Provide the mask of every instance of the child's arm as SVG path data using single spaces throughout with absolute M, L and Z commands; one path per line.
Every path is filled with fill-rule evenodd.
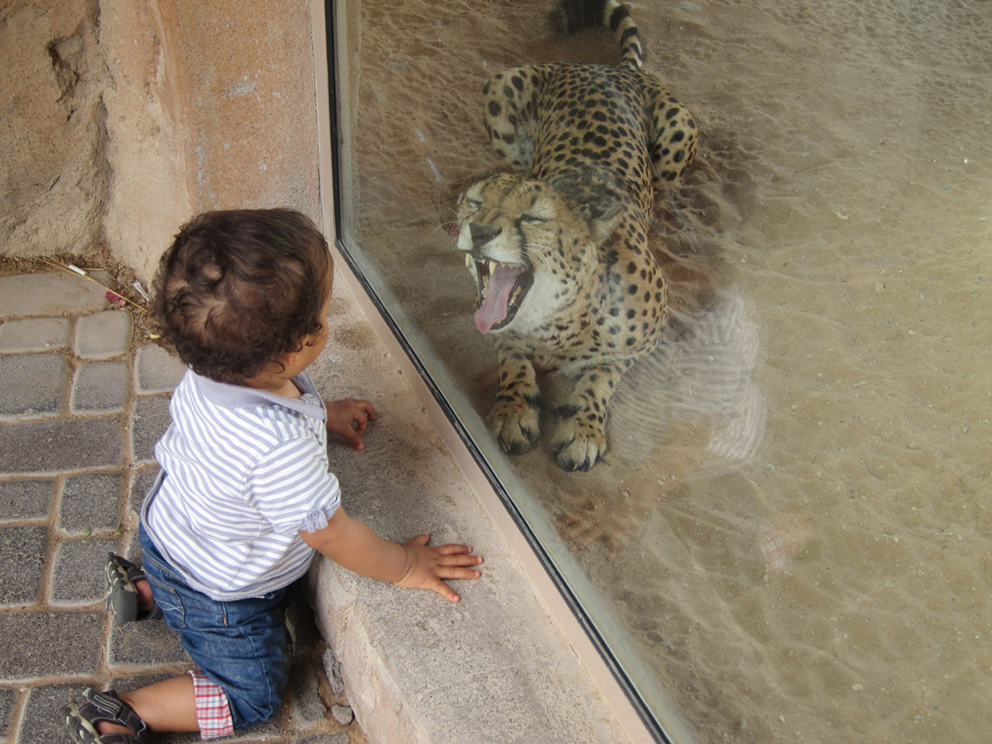
M 481 573 L 466 567 L 482 564 L 483 558 L 472 554 L 471 548 L 457 544 L 427 547 L 429 536 L 425 534 L 418 535 L 402 545 L 381 538 L 363 522 L 349 517 L 342 508 L 337 508 L 324 529 L 313 532 L 299 531 L 303 541 L 336 563 L 360 575 L 406 587 L 432 590 L 456 603 L 460 598 L 442 579 L 478 579 Z
M 362 450 L 365 446 L 361 436 L 367 428 L 368 422 L 376 418 L 375 409 L 369 401 L 350 398 L 338 401 L 324 401 L 327 412 L 326 428 L 330 432 L 342 437 L 355 449 Z

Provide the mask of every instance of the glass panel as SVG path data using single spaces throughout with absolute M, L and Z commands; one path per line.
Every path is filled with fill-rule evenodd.
M 503 330 L 496 299 L 476 315 L 476 280 L 464 264 L 466 246 L 478 258 L 500 223 L 498 210 L 458 223 L 467 188 L 484 173 L 510 168 L 493 148 L 483 123 L 483 85 L 498 70 L 556 62 L 618 64 L 621 47 L 608 30 L 553 39 L 545 20 L 551 3 L 407 0 L 335 2 L 341 244 L 484 459 L 616 666 L 648 712 L 677 741 L 978 741 L 992 700 L 989 472 L 992 316 L 987 280 L 992 208 L 992 3 L 848 0 L 639 3 L 632 11 L 644 48 L 645 66 L 686 105 L 699 129 L 698 155 L 682 179 L 650 196 L 647 240 L 668 281 L 668 317 L 661 344 L 622 375 L 608 407 L 606 452 L 588 472 L 568 472 L 556 462 L 555 442 L 569 433 L 554 412 L 577 389 L 575 380 L 550 368 L 541 378 L 540 437 L 526 454 L 505 455 L 487 424 L 499 380 L 495 343 L 555 299 L 537 280 Z M 637 221 L 602 198 L 606 192 L 559 179 L 556 186 L 587 206 L 569 232 L 602 242 Z M 529 201 L 506 224 L 531 240 L 527 265 L 549 279 L 557 237 L 537 241 L 550 213 L 528 214 Z M 639 338 L 650 315 L 609 316 L 610 304 L 580 300 L 575 317 L 621 339 Z M 639 257 L 628 276 L 625 257 L 601 260 L 657 308 Z M 563 113 L 594 128 L 604 103 L 590 87 L 586 110 Z M 494 296 L 514 304 L 513 268 L 488 281 Z M 617 121 L 607 121 L 601 136 L 626 142 Z M 583 331 L 563 321 L 558 340 Z M 565 260 L 557 278 L 579 270 Z M 584 159 L 600 151 L 594 135 Z M 557 137 L 553 121 L 538 136 Z M 556 178 L 552 156 L 543 169 Z

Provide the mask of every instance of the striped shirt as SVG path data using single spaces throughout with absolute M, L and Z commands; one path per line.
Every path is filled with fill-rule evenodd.
M 221 602 L 260 596 L 290 584 L 307 572 L 314 551 L 301 540 L 298 532 L 321 530 L 341 503 L 337 478 L 329 472 L 326 448 L 326 409 L 306 373 L 292 379 L 305 395 L 297 400 L 241 386 L 219 383 L 188 371 L 175 391 L 169 408 L 173 422 L 154 450 L 164 472 L 142 505 L 142 520 L 155 546 L 191 587 Z

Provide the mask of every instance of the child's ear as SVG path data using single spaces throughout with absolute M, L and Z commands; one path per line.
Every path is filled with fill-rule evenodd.
M 294 365 L 298 357 L 306 346 L 306 342 L 310 339 L 308 337 L 302 341 L 302 345 L 297 351 L 285 351 L 279 354 L 274 360 L 285 367 L 289 367 Z
M 316 341 L 312 335 L 306 335 L 300 342 L 299 348 L 294 351 L 285 351 L 276 356 L 276 361 L 288 367 L 293 365 L 298 361 L 298 357 L 310 346 Z

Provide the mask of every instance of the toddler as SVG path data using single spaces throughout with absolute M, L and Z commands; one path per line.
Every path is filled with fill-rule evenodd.
M 279 708 L 287 677 L 287 658 L 280 606 L 290 584 L 305 575 L 315 550 L 355 573 L 407 587 L 433 590 L 452 601 L 460 599 L 443 579 L 478 579 L 481 558 L 464 545 L 427 546 L 429 535 L 421 534 L 402 545 L 384 540 L 341 508 L 337 478 L 327 470 L 326 431 L 341 436 L 359 451 L 365 447 L 361 436 L 376 413 L 369 401 L 350 399 L 324 404 L 305 371 L 325 347 L 333 265 L 324 238 L 311 222 L 299 213 L 280 209 L 213 212 L 202 214 L 184 226 L 162 259 L 156 282 L 155 314 L 163 333 L 189 367 L 170 404 L 172 424 L 155 448 L 163 471 L 142 504 L 139 536 L 144 555 L 141 569 L 115 554 L 107 558 L 108 606 L 118 624 L 161 616 L 177 632 L 198 669 L 121 695 L 88 688 L 61 711 L 74 743 L 129 744 L 142 741 L 147 731 L 199 731 L 203 739 L 230 735 L 235 729 L 268 720 Z

